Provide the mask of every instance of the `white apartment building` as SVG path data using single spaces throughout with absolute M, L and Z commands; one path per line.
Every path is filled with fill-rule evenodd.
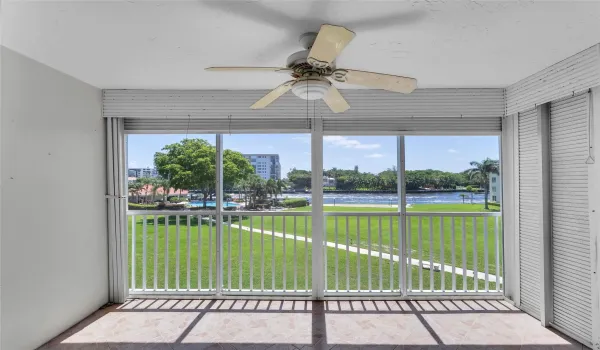
M 148 168 L 129 168 L 128 170 L 128 174 L 130 177 L 143 178 L 143 177 L 150 178 L 155 178 L 159 176 L 158 172 L 155 168 L 151 168 L 147 167 Z
M 281 179 L 281 168 L 278 154 L 244 154 L 244 157 L 249 160 L 251 164 L 254 168 L 256 174 L 267 180 L 270 179 L 278 180 Z
M 500 175 L 491 173 L 489 176 L 489 199 L 494 202 L 501 202 L 502 196 L 502 188 Z

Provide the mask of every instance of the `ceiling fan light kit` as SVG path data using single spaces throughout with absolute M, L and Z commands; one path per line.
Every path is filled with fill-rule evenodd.
M 345 27 L 323 24 L 318 33 L 306 33 L 300 36 L 299 41 L 305 50 L 294 53 L 288 57 L 286 67 L 210 67 L 205 69 L 211 71 L 264 71 L 282 73 L 288 73 L 295 79 L 286 82 L 271 91 L 249 108 L 256 109 L 261 109 L 266 107 L 289 90 L 299 97 L 306 100 L 315 100 L 322 99 L 334 113 L 342 113 L 351 107 L 330 80 L 402 93 L 411 93 L 417 86 L 417 81 L 413 78 L 363 71 L 336 68 L 335 59 L 350 42 L 356 34 Z
M 322 99 L 330 88 L 332 84 L 327 79 L 316 76 L 309 76 L 297 79 L 296 81 L 292 86 L 292 92 L 297 96 L 303 99 L 308 100 L 315 100 Z

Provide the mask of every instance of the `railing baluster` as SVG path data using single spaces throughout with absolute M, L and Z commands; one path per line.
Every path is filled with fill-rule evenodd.
M 282 264 L 283 268 L 283 291 L 285 292 L 287 289 L 287 282 L 286 277 L 287 273 L 286 262 L 287 258 L 286 243 L 287 239 L 286 238 L 286 217 L 282 215 L 282 219 L 283 241 L 283 260 Z
M 136 216 L 132 214 L 132 234 L 131 255 L 131 289 L 135 290 L 136 284 Z
M 239 273 L 238 277 L 239 281 L 239 287 L 238 285 L 240 292 L 243 288 L 243 280 L 242 267 L 243 263 L 242 254 L 242 222 L 243 216 L 239 215 L 238 218 L 239 219 L 238 224 L 238 261 Z
M 382 221 L 381 216 L 378 216 L 378 229 L 379 249 L 379 290 L 383 292 L 383 273 L 382 264 L 383 266 L 382 253 L 383 250 L 382 245 Z
M 308 257 L 308 216 L 304 216 L 304 235 L 305 261 L 305 290 L 309 292 L 309 279 L 308 268 L 309 264 Z
M 249 285 L 250 291 L 253 291 L 253 270 L 254 272 L 253 257 L 254 253 L 253 248 L 253 224 L 254 218 L 252 215 L 249 219 L 249 227 L 250 229 L 249 236 Z
M 350 279 L 349 277 L 350 273 L 349 264 L 350 266 L 349 257 L 349 237 L 350 233 L 349 228 L 349 217 L 345 215 L 346 231 L 346 282 L 346 291 L 349 292 L 350 290 Z
M 371 231 L 371 216 L 367 216 L 367 236 L 368 252 L 367 256 L 368 274 L 368 291 L 372 293 L 372 276 L 371 255 L 372 251 L 371 246 L 372 242 Z
M 389 253 L 390 259 L 389 259 L 390 281 L 390 291 L 394 291 L 394 279 L 393 258 L 393 217 L 389 215 Z
M 197 261 L 198 269 L 198 290 L 202 290 L 202 259 L 203 255 L 202 246 L 202 215 L 198 215 L 198 248 L 197 246 L 198 254 L 198 263 Z
M 335 291 L 337 292 L 339 291 L 338 284 L 338 218 L 336 215 L 334 218 L 334 225 L 335 245 Z M 327 238 L 324 239 L 327 240 Z M 327 249 L 327 247 L 324 248 Z
M 441 277 L 440 282 L 441 280 L 441 291 L 444 292 L 445 290 L 445 268 L 444 253 L 445 249 L 444 234 L 444 217 L 440 215 L 440 240 L 441 244 L 440 249 L 440 261 L 441 265 L 440 269 Z
M 265 291 L 264 290 L 264 239 L 264 216 L 261 216 L 260 219 L 261 239 L 261 288 L 261 292 Z
M 276 224 L 275 220 L 275 216 L 272 216 L 272 221 L 271 227 L 272 225 L 271 240 L 271 246 L 272 262 L 271 260 L 272 268 L 272 275 L 271 273 L 272 279 L 272 288 L 271 288 L 274 293 L 275 289 L 275 277 L 276 273 L 275 264 L 275 256 L 276 258 L 275 250 L 275 224 Z
M 466 260 L 467 262 L 466 253 L 466 226 L 465 217 L 462 217 L 462 258 L 463 280 L 463 291 L 467 292 L 467 269 Z
M 412 292 L 412 245 L 411 241 L 412 233 L 412 217 L 408 215 L 406 221 L 407 225 L 406 232 L 406 237 L 407 247 L 405 248 L 407 253 L 407 290 Z
M 209 271 L 208 275 L 209 279 L 209 290 L 213 290 L 213 252 L 212 254 L 213 248 L 212 240 L 213 238 L 213 216 L 209 214 Z
M 232 237 L 231 232 L 232 232 L 231 228 L 232 224 L 232 215 L 228 215 L 228 290 L 231 291 L 232 287 L 232 241 L 231 243 Z
M 456 293 L 456 271 L 455 250 L 455 219 L 454 217 L 450 217 L 451 221 L 451 247 L 452 261 L 452 291 Z
M 357 226 L 357 240 L 356 244 L 357 248 L 357 286 L 358 286 L 357 290 L 361 292 L 361 279 L 360 260 L 361 260 L 360 256 L 360 216 L 356 216 Z
M 419 277 L 419 289 L 422 293 L 423 289 L 423 261 L 422 240 L 422 217 L 418 216 L 418 243 L 419 265 L 418 269 Z
M 169 215 L 164 215 L 165 221 L 165 248 L 164 252 L 165 256 L 165 277 L 164 281 L 165 291 L 169 290 L 168 289 L 169 267 L 169 237 L 168 239 L 169 233 Z
M 187 257 L 186 255 L 187 261 L 187 290 L 189 291 L 191 287 L 191 216 L 187 214 Z
M 369 278 L 368 280 L 369 292 L 373 292 L 373 288 L 371 286 L 372 275 L 371 274 L 371 240 L 372 242 L 371 233 L 371 215 L 367 216 L 367 263 Z
M 176 290 L 180 290 L 180 280 L 179 282 L 180 276 L 180 221 L 180 216 L 176 214 L 176 268 L 176 283 L 175 281 Z
M 429 218 L 429 239 L 430 267 L 430 289 L 432 292 L 435 290 L 434 275 L 434 271 L 435 273 L 433 258 L 434 250 L 433 227 L 433 218 L 431 215 Z
M 494 232 L 495 238 L 495 260 L 496 282 L 496 291 L 500 291 L 500 262 L 499 260 L 500 256 L 499 243 L 499 218 L 497 215 L 495 218 L 494 216 L 495 222 Z
M 323 245 L 324 273 L 324 288 L 327 292 L 328 288 L 328 265 L 327 250 L 327 246 Z M 323 242 L 320 244 L 324 244 L 327 238 L 327 222 L 328 218 L 324 216 L 323 221 L 324 219 Z
M 399 216 L 397 216 L 398 237 L 398 260 L 399 264 L 398 271 L 398 288 L 401 292 L 406 282 L 405 276 L 405 271 L 403 271 L 403 266 L 402 262 L 403 256 L 403 249 L 406 249 L 403 246 L 403 235 L 405 235 L 405 228 L 402 224 L 403 220 L 402 217 L 402 213 L 399 213 Z
M 295 215 L 293 218 L 293 230 L 294 242 L 293 246 L 294 252 L 293 251 L 294 269 L 294 291 L 297 291 L 297 220 Z
M 486 215 L 483 219 L 484 237 L 484 262 L 485 280 L 484 284 L 485 288 L 485 292 L 489 292 L 489 271 L 488 244 L 488 218 Z
M 158 216 L 154 214 L 154 261 L 153 259 L 154 265 L 154 270 L 153 268 L 154 275 L 153 281 L 154 287 L 153 285 L 155 292 L 158 288 L 158 229 Z
M 147 216 L 143 214 L 142 220 L 143 218 L 143 257 L 142 262 L 143 266 L 142 271 L 143 276 L 142 285 L 142 289 L 145 290 L 147 289 Z
M 473 265 L 474 279 L 474 290 L 478 292 L 478 268 L 477 249 L 478 251 L 477 242 L 477 228 L 476 217 L 472 217 L 473 233 L 473 259 L 474 267 Z

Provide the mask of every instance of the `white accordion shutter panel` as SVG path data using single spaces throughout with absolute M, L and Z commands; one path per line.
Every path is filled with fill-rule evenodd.
M 600 43 L 565 59 L 522 80 L 506 88 L 506 115 L 508 115 L 532 108 L 536 105 L 540 105 L 575 93 L 586 91 L 591 88 L 600 85 Z
M 438 133 L 465 134 L 475 134 L 497 133 L 501 131 L 502 125 L 501 117 L 453 117 L 450 116 L 446 117 L 408 117 L 386 118 L 375 118 L 369 117 L 360 119 L 356 118 L 324 118 L 323 125 L 324 134 L 349 133 L 360 133 L 379 132 L 383 131 L 392 133 L 405 132 L 423 133 L 434 134 Z
M 248 108 L 266 94 L 268 90 L 103 90 L 103 117 L 130 118 L 185 119 L 189 117 L 201 119 L 227 119 L 229 115 L 235 120 L 245 118 L 257 120 L 280 118 L 290 119 L 295 118 L 304 119 L 315 116 L 326 118 L 346 118 L 359 119 L 397 117 L 432 117 L 501 118 L 505 111 L 504 89 L 491 88 L 485 89 L 418 89 L 410 94 L 402 94 L 380 90 L 341 90 L 341 93 L 351 106 L 349 110 L 340 114 L 333 114 L 322 100 L 314 102 L 301 99 L 289 91 L 266 108 L 255 110 Z
M 267 119 L 247 118 L 240 119 L 230 118 L 178 118 L 174 119 L 142 118 L 125 118 L 125 131 L 129 133 L 185 133 L 189 132 L 206 133 L 239 133 L 243 132 L 252 133 L 305 133 L 310 132 L 311 126 L 311 118 L 271 118 Z
M 588 93 L 578 95 L 550 103 L 551 188 L 552 200 L 552 257 L 553 285 L 553 324 L 562 331 L 581 341 L 590 345 L 592 340 L 592 310 L 590 237 L 588 206 L 588 166 L 586 162 L 588 155 L 588 132 L 589 120 Z
M 519 245 L 520 267 L 520 306 L 522 310 L 539 319 L 541 312 L 541 248 L 542 242 L 541 219 L 541 206 L 542 189 L 540 184 L 541 176 L 541 162 L 540 157 L 541 153 L 538 133 L 537 116 L 536 109 L 519 114 L 518 122 L 519 170 Z

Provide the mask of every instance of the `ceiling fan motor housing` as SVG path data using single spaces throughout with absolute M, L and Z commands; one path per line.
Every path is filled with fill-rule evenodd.
M 308 73 L 316 73 L 325 76 L 330 75 L 335 68 L 335 62 L 332 62 L 329 66 L 321 68 L 315 67 L 308 62 L 309 49 L 300 51 L 294 53 L 287 58 L 287 62 L 286 67 L 293 69 L 298 76 L 302 76 Z

